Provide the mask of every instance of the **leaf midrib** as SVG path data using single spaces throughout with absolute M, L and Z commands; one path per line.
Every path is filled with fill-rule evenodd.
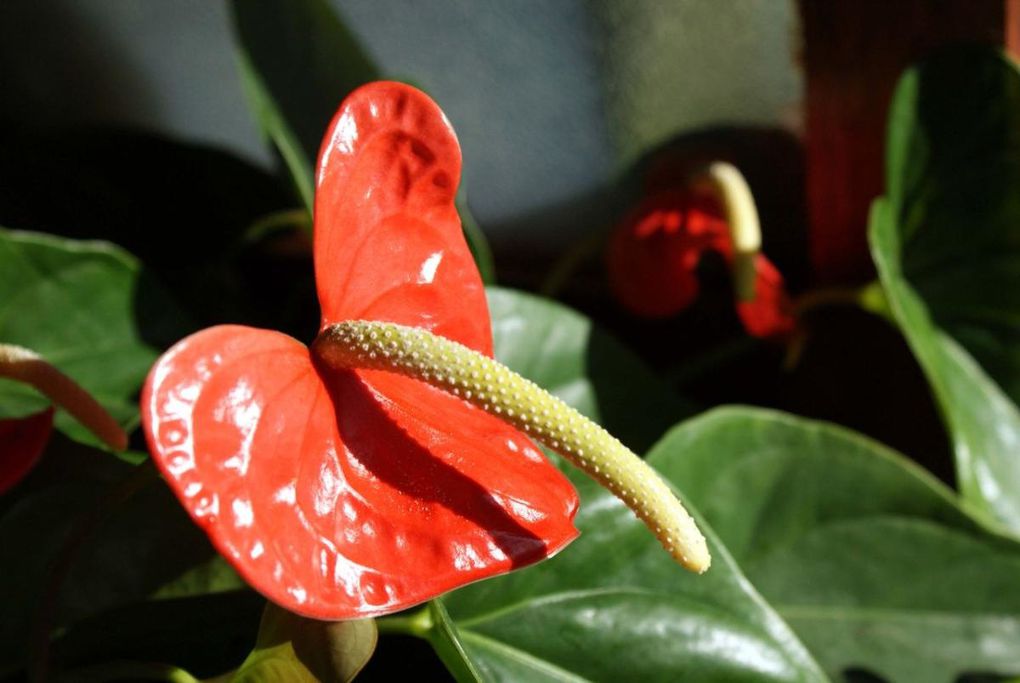
M 821 606 L 787 605 L 772 600 L 768 601 L 785 620 L 820 621 L 846 620 L 867 621 L 939 621 L 944 622 L 984 620 L 1001 620 L 1020 621 L 1020 613 L 1005 613 L 961 611 L 955 612 L 944 610 L 901 608 L 846 607 L 837 605 Z
M 508 658 L 524 664 L 532 668 L 546 672 L 560 680 L 576 683 L 594 683 L 589 679 L 578 676 L 554 664 L 504 642 L 493 639 L 474 631 L 463 629 L 458 629 L 461 640 L 474 641 L 475 645 L 499 652 Z

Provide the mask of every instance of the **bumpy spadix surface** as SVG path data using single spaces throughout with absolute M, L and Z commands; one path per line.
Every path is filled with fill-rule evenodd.
M 578 499 L 571 485 L 522 433 L 459 398 L 409 378 L 373 370 L 337 371 L 314 359 L 304 344 L 277 332 L 222 325 L 193 335 L 169 350 L 153 368 L 143 393 L 143 420 L 153 457 L 188 511 L 251 585 L 288 610 L 323 619 L 353 618 L 399 610 L 463 584 L 534 562 L 558 551 L 577 535 L 572 522 Z M 346 320 L 380 320 L 427 329 L 490 356 L 492 352 L 490 323 L 481 282 L 462 237 L 453 201 L 461 166 L 460 148 L 445 116 L 427 96 L 401 83 L 374 83 L 357 90 L 345 100 L 326 134 L 319 160 L 315 214 L 315 264 L 323 327 Z

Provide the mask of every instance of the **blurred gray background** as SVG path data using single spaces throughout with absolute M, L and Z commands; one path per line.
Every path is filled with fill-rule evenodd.
M 336 9 L 386 75 L 411 79 L 428 90 L 440 103 L 456 127 L 465 153 L 464 184 L 478 221 L 497 243 L 508 239 L 563 244 L 586 231 L 586 216 L 557 221 L 557 234 L 548 234 L 548 223 L 527 217 L 580 205 L 648 149 L 681 132 L 728 124 L 755 124 L 796 130 L 802 82 L 795 64 L 797 17 L 792 0 L 430 0 L 332 0 Z M 222 0 L 1 0 L 0 13 L 0 118 L 46 125 L 95 124 L 127 125 L 224 148 L 258 165 L 269 166 L 273 160 L 248 111 L 236 71 L 229 8 Z

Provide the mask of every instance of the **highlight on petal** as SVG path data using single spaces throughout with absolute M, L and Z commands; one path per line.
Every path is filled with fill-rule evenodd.
M 22 418 L 0 419 L 0 494 L 10 490 L 28 474 L 42 455 L 52 431 L 54 409 L 50 407 L 42 411 Z
M 168 351 L 152 369 L 142 396 L 143 422 L 153 457 L 185 508 L 250 584 L 279 605 L 303 615 L 323 619 L 359 618 L 403 609 L 469 582 L 528 564 L 556 552 L 577 535 L 571 521 L 578 501 L 572 487 L 522 434 L 455 398 L 414 381 L 362 372 L 338 372 L 317 368 L 304 345 L 281 333 L 236 326 L 220 326 L 190 336 Z
M 482 281 L 464 239 L 454 200 L 461 173 L 461 149 L 448 120 L 435 102 L 416 88 L 395 82 L 373 82 L 354 91 L 344 101 L 327 131 L 319 156 L 315 205 L 315 264 L 323 327 L 350 319 L 384 320 L 423 328 L 492 355 L 491 329 Z

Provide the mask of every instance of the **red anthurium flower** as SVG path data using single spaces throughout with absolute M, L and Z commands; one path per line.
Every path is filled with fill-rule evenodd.
M 32 469 L 43 453 L 52 431 L 54 409 L 50 407 L 40 412 L 21 418 L 0 419 L 0 494 L 12 489 Z
M 282 333 L 237 326 L 220 326 L 200 332 L 176 344 L 153 367 L 142 395 L 143 422 L 153 457 L 183 505 L 250 584 L 287 610 L 322 619 L 355 618 L 399 610 L 463 584 L 540 560 L 561 549 L 576 536 L 572 521 L 578 503 L 575 490 L 523 434 L 462 400 L 408 377 L 368 370 L 332 370 L 316 359 L 305 345 Z M 482 283 L 463 239 L 453 201 L 462 166 L 459 145 L 446 117 L 426 95 L 401 83 L 374 83 L 358 89 L 345 100 L 325 136 L 318 164 L 314 255 L 323 329 L 344 320 L 381 320 L 425 329 L 492 356 L 490 323 Z
M 731 265 L 735 257 L 730 230 L 719 205 L 711 195 L 685 188 L 660 191 L 646 198 L 628 214 L 611 236 L 607 252 L 609 283 L 614 297 L 630 312 L 646 318 L 665 318 L 678 314 L 697 299 L 699 288 L 696 271 L 703 254 L 710 250 L 719 253 Z M 753 300 L 736 302 L 737 313 L 749 334 L 763 338 L 784 338 L 792 332 L 795 324 L 790 300 L 786 293 L 781 274 L 763 255 L 757 254 L 754 261 L 755 279 L 755 295 Z

